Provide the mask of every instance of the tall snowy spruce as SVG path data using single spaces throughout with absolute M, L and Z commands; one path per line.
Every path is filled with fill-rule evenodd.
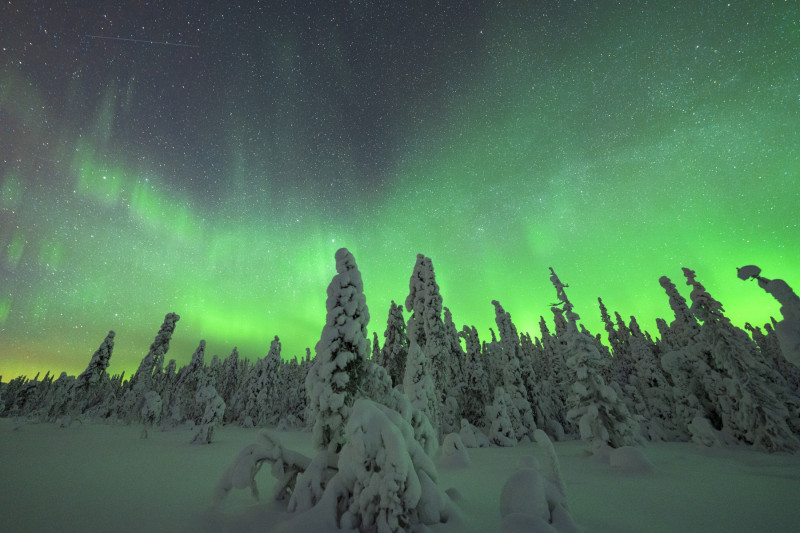
M 397 305 L 392 299 L 388 316 L 386 329 L 384 333 L 384 342 L 381 352 L 381 363 L 386 369 L 391 377 L 393 386 L 399 385 L 403 380 L 409 343 L 406 331 L 406 324 L 403 315 L 403 305 Z
M 409 293 L 405 302 L 405 309 L 412 313 L 408 320 L 407 333 L 410 344 L 416 342 L 422 349 L 429 362 L 435 387 L 439 395 L 439 403 L 444 403 L 452 381 L 452 371 L 444 325 L 442 318 L 443 303 L 435 277 L 432 260 L 422 254 L 418 254 L 414 269 L 409 282 Z
M 117 414 L 129 421 L 136 420 L 142 420 L 146 425 L 151 425 L 159 420 L 163 406 L 160 396 L 153 390 L 153 373 L 162 366 L 165 355 L 168 351 L 171 339 L 180 316 L 175 313 L 168 313 L 165 318 L 147 354 L 142 360 L 137 370 L 128 383 Z M 146 435 L 146 428 L 142 435 Z
M 495 319 L 500 335 L 500 344 L 503 355 L 502 378 L 503 388 L 512 402 L 508 407 L 517 440 L 527 436 L 532 442 L 534 431 L 537 429 L 530 400 L 529 392 L 530 386 L 535 384 L 527 380 L 532 373 L 529 360 L 527 373 L 522 370 L 521 345 L 517 330 L 512 321 L 510 314 L 505 311 L 498 301 L 491 301 L 495 308 Z
M 345 442 L 344 427 L 352 406 L 359 394 L 366 371 L 366 363 L 369 357 L 369 341 L 367 337 L 367 325 L 369 321 L 369 314 L 363 289 L 362 279 L 354 258 L 346 248 L 337 250 L 335 256 L 337 273 L 333 278 L 327 290 L 326 321 L 320 340 L 315 346 L 316 356 L 306 379 L 306 389 L 309 400 L 308 408 L 310 416 L 314 421 L 312 438 L 315 447 L 336 453 L 340 451 Z
M 718 381 L 715 385 L 717 410 L 719 417 L 719 429 L 725 437 L 736 442 L 744 442 L 767 452 L 800 450 L 800 441 L 790 428 L 787 421 L 795 423 L 797 415 L 787 410 L 788 387 L 784 379 L 767 364 L 746 332 L 734 326 L 724 314 L 722 305 L 708 293 L 692 269 L 682 268 L 688 285 L 692 287 L 690 298 L 692 302 L 691 312 L 701 322 L 700 337 L 704 344 L 708 360 L 714 369 Z
M 784 280 L 778 279 L 769 279 L 761 276 L 761 269 L 753 264 L 737 269 L 738 277 L 743 280 L 756 279 L 759 286 L 778 301 L 781 305 L 780 311 L 783 319 L 775 323 L 774 330 L 783 356 L 795 365 L 800 367 L 800 298 Z
M 438 439 L 436 429 L 438 418 L 438 398 L 429 367 L 429 362 L 421 348 L 416 342 L 412 341 L 410 346 L 406 363 L 403 384 L 403 390 L 410 402 L 412 411 L 411 418 L 411 424 L 414 430 L 415 438 L 420 442 L 427 453 L 433 454 L 438 447 Z
M 92 357 L 87 367 L 77 378 L 71 390 L 71 397 L 72 409 L 78 413 L 96 410 L 103 402 L 107 401 L 106 395 L 111 393 L 110 379 L 106 371 L 113 351 L 115 332 L 110 330 L 106 337 Z
M 592 336 L 578 330 L 577 321 L 580 317 L 573 311 L 573 307 L 564 290 L 569 286 L 562 283 L 551 267 L 551 281 L 556 289 L 559 302 L 552 308 L 555 316 L 566 314 L 567 372 L 572 385 L 567 398 L 567 419 L 577 424 L 581 439 L 588 441 L 595 447 L 606 445 L 614 448 L 637 443 L 638 426 L 616 390 L 603 381 L 603 365 L 607 363 L 599 352 Z

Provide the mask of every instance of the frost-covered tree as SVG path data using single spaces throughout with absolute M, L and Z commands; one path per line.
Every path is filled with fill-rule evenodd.
M 287 393 L 286 375 L 282 370 L 281 345 L 279 337 L 275 336 L 271 342 L 267 356 L 261 362 L 259 376 L 255 383 L 255 404 L 247 404 L 247 409 L 255 424 L 261 426 L 276 425 L 283 415 L 282 407 L 284 398 Z
M 462 397 L 461 416 L 474 426 L 482 426 L 484 419 L 486 402 L 490 395 L 488 376 L 484 367 L 480 341 L 476 327 L 464 326 L 460 335 L 465 341 L 467 353 L 464 374 L 465 387 Z
M 386 329 L 384 333 L 384 343 L 381 352 L 381 363 L 387 370 L 392 380 L 393 387 L 402 383 L 405 369 L 405 363 L 408 351 L 409 342 L 406 333 L 406 327 L 403 315 L 403 306 L 395 304 L 392 300 L 390 307 Z
M 77 378 L 71 391 L 72 410 L 79 413 L 97 409 L 99 405 L 106 401 L 107 395 L 112 394 L 108 375 L 106 371 L 113 351 L 115 332 L 110 330 L 106 337 L 92 357 L 87 367 Z
M 403 389 L 411 404 L 412 414 L 411 424 L 414 429 L 416 439 L 421 443 L 426 452 L 433 454 L 438 446 L 437 432 L 434 428 L 438 425 L 439 409 L 438 398 L 425 354 L 416 342 L 412 340 L 406 362 Z
M 603 381 L 603 365 L 608 362 L 599 352 L 592 336 L 578 330 L 577 323 L 579 316 L 573 311 L 573 307 L 564 290 L 568 285 L 562 284 L 551 267 L 551 280 L 556 288 L 561 307 L 552 307 L 555 317 L 566 313 L 565 337 L 567 344 L 566 348 L 568 355 L 566 363 L 571 386 L 567 400 L 567 419 L 577 424 L 581 439 L 591 442 L 593 446 L 608 445 L 614 448 L 635 443 L 638 430 L 637 424 L 616 390 Z
M 447 307 L 443 307 L 444 318 L 443 323 L 449 363 L 452 389 L 448 392 L 450 396 L 456 396 L 459 400 L 464 386 L 464 378 L 463 373 L 466 360 L 464 351 L 461 346 L 459 333 L 453 320 L 451 311 Z
M 145 439 L 148 438 L 148 431 L 160 421 L 163 409 L 162 400 L 159 394 L 153 390 L 148 390 L 143 397 L 139 416 L 142 422 L 141 438 Z
M 442 299 L 435 276 L 432 260 L 419 253 L 409 284 L 409 293 L 405 302 L 405 309 L 412 313 L 408 321 L 407 332 L 410 343 L 416 342 L 422 349 L 429 362 L 435 387 L 439 394 L 438 403 L 444 403 L 445 395 L 452 382 L 452 371 L 447 341 L 442 316 Z
M 205 377 L 198 387 L 195 398 L 200 416 L 196 421 L 196 425 L 199 429 L 192 441 L 193 444 L 208 444 L 212 442 L 213 436 L 215 428 L 222 425 L 225 409 L 225 402 L 215 389 L 213 378 L 209 377 Z
M 774 329 L 784 357 L 795 365 L 800 366 L 800 298 L 784 280 L 778 279 L 770 279 L 760 276 L 761 270 L 757 266 L 750 265 L 737 269 L 739 278 L 744 280 L 751 279 L 756 279 L 759 286 L 774 298 L 781 304 L 780 312 L 784 318 L 775 324 Z
M 153 390 L 153 374 L 162 362 L 169 348 L 170 342 L 180 316 L 175 313 L 168 313 L 165 318 L 147 354 L 142 360 L 136 372 L 128 382 L 124 390 L 120 405 L 118 407 L 118 415 L 128 420 L 141 419 L 141 409 L 147 392 Z M 151 396 L 150 406 L 156 405 Z M 157 402 L 162 406 L 161 402 Z
M 662 276 L 659 280 L 659 282 L 666 292 L 669 299 L 669 304 L 674 314 L 674 319 L 670 324 L 668 329 L 661 332 L 663 341 L 669 349 L 677 349 L 685 347 L 694 343 L 694 339 L 699 332 L 699 325 L 690 310 L 684 297 L 678 291 L 676 287 L 668 277 Z
M 195 420 L 199 418 L 200 414 L 195 397 L 201 383 L 205 381 L 204 359 L 206 342 L 201 340 L 192 355 L 189 364 L 181 368 L 177 373 L 173 387 L 169 395 L 169 404 L 167 408 L 169 413 L 169 424 L 178 425 L 188 420 Z
M 238 350 L 235 346 L 230 355 L 223 361 L 222 365 L 220 381 L 218 382 L 219 388 L 219 392 L 226 404 L 226 410 L 223 422 L 228 423 L 232 422 L 238 418 L 242 408 L 241 401 L 244 397 L 242 392 L 243 371 L 246 361 L 240 361 Z
M 502 386 L 497 386 L 494 392 L 494 400 L 492 404 L 486 406 L 486 419 L 488 431 L 488 435 L 490 442 L 498 446 L 509 447 L 516 445 L 518 441 L 514 429 L 514 425 L 509 414 L 509 409 L 513 407 L 511 399 Z
M 688 284 L 693 288 L 690 296 L 692 303 L 691 312 L 702 323 L 700 336 L 708 350 L 708 358 L 716 371 L 719 382 L 714 384 L 719 415 L 723 432 L 737 441 L 743 441 L 767 452 L 784 451 L 795 451 L 800 449 L 800 442 L 787 423 L 791 413 L 786 406 L 786 383 L 761 357 L 755 345 L 746 332 L 734 326 L 724 314 L 722 305 L 708 293 L 692 269 L 682 268 Z
M 369 314 L 363 289 L 363 283 L 354 258 L 346 248 L 336 251 L 336 274 L 328 287 L 326 304 L 327 314 L 320 340 L 315 346 L 316 356 L 306 379 L 306 389 L 309 400 L 308 410 L 314 422 L 312 439 L 317 448 L 337 453 L 344 444 L 344 426 L 355 399 L 360 396 L 367 361 L 369 357 L 369 342 L 367 338 L 367 325 L 369 321 Z
M 338 472 L 329 484 L 327 490 L 336 492 L 338 527 L 362 531 L 389 532 L 415 531 L 420 524 L 432 525 L 442 521 L 445 498 L 437 484 L 438 473 L 431 459 L 415 439 L 413 428 L 395 411 L 365 399 L 360 399 L 355 403 L 346 427 L 346 441 L 339 456 Z
M 602 321 L 607 334 L 607 338 L 611 351 L 613 357 L 616 357 L 626 351 L 626 338 L 623 332 L 615 328 L 607 309 L 601 298 L 598 298 L 598 302 Z
M 654 351 L 654 346 L 647 342 L 641 332 L 637 332 L 628 339 L 628 344 L 633 365 L 633 371 L 630 376 L 630 386 L 634 387 L 642 397 L 645 409 L 643 413 L 644 419 L 641 424 L 645 433 L 649 440 L 676 440 L 679 436 L 675 425 L 672 389 Z
M 765 333 L 759 328 L 746 323 L 745 328 L 752 336 L 763 356 L 786 381 L 790 388 L 796 395 L 800 395 L 800 367 L 787 360 L 784 356 L 781 349 L 779 341 L 771 324 L 765 324 Z
M 511 422 L 515 424 L 514 432 L 518 440 L 526 436 L 533 441 L 533 432 L 537 429 L 528 393 L 528 382 L 526 378 L 532 374 L 532 369 L 528 363 L 528 376 L 524 376 L 520 358 L 521 345 L 518 333 L 509 313 L 505 311 L 498 301 L 494 300 L 492 302 L 495 308 L 495 319 L 500 335 L 500 344 L 503 355 L 503 388 L 510 398 L 515 412 L 518 413 L 519 419 L 514 418 Z

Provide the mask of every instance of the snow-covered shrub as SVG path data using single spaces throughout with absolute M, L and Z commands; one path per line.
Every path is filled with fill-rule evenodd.
M 567 510 L 566 499 L 555 453 L 552 448 L 552 443 L 543 431 L 538 430 L 534 433 L 537 441 L 546 451 L 547 468 L 542 468 L 533 456 L 524 456 L 519 459 L 516 469 L 503 486 L 500 497 L 500 514 L 502 519 L 499 531 L 503 533 L 542 532 L 575 533 L 582 531 L 575 523 Z
M 198 422 L 199 430 L 191 442 L 197 444 L 208 444 L 212 442 L 214 429 L 219 425 L 221 425 L 225 411 L 225 403 L 209 380 L 206 384 L 199 388 L 196 394 L 195 399 L 199 408 L 203 413 Z
M 489 430 L 488 436 L 491 443 L 500 446 L 509 447 L 517 444 L 517 440 L 512 423 L 509 417 L 508 411 L 508 407 L 511 401 L 503 387 L 496 387 L 495 391 L 493 404 L 486 406 L 486 417 Z
M 148 429 L 154 426 L 160 420 L 163 406 L 161 396 L 154 391 L 147 391 L 144 396 L 142 402 L 142 406 L 140 412 L 140 418 L 143 424 L 141 434 L 142 438 L 148 438 Z
M 472 463 L 467 450 L 467 446 L 462 441 L 459 433 L 451 433 L 445 436 L 443 443 L 440 449 L 440 453 L 437 464 L 442 467 L 457 468 L 469 467 Z
M 329 485 L 339 491 L 338 508 L 339 526 L 343 528 L 357 528 L 361 531 L 398 532 L 409 531 L 417 524 L 434 524 L 442 521 L 444 510 L 444 496 L 436 484 L 438 475 L 431 459 L 415 439 L 413 428 L 396 412 L 364 398 L 355 402 L 346 430 L 347 440 L 340 453 L 338 465 L 339 471 Z

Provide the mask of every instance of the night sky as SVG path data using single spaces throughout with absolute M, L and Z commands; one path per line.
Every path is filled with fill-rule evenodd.
M 658 277 L 666 274 L 688 295 L 680 267 L 689 266 L 737 324 L 763 324 L 780 306 L 754 284 L 737 280 L 735 268 L 750 263 L 800 289 L 800 14 L 795 1 L 632 1 L 407 2 L 40 2 L 13 0 L 0 5 L 0 372 L 4 379 L 47 370 L 80 373 L 110 328 L 118 332 L 110 372 L 136 369 L 168 311 L 181 314 L 169 355 L 184 365 L 201 338 L 207 340 L 207 355 L 227 356 L 236 345 L 244 358 L 263 357 L 274 334 L 282 338 L 285 358 L 301 355 L 319 339 L 336 248 L 349 247 L 361 268 L 374 331 L 382 338 L 390 301 L 404 302 L 417 252 L 432 258 L 444 300 L 458 325 L 474 323 L 485 340 L 495 320 L 491 299 L 499 300 L 521 330 L 538 334 L 538 319 L 556 299 L 547 268 L 554 267 L 587 327 L 602 332 L 596 298 L 656 334 L 655 317 L 672 317 Z

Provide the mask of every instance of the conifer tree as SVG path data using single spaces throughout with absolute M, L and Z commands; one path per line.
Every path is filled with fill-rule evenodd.
M 460 335 L 464 338 L 467 349 L 465 371 L 465 385 L 461 409 L 461 416 L 474 426 L 479 426 L 483 424 L 486 403 L 490 393 L 488 377 L 484 367 L 480 341 L 475 326 L 471 328 L 464 326 Z
M 409 342 L 406 333 L 406 327 L 403 315 L 403 305 L 397 305 L 392 301 L 390 307 L 386 329 L 384 333 L 384 344 L 381 351 L 382 356 L 381 360 L 388 372 L 392 380 L 393 386 L 402 383 L 405 369 L 405 363 L 408 351 Z
M 519 425 L 513 427 L 517 440 L 526 436 L 533 441 L 533 432 L 537 429 L 528 395 L 528 384 L 521 367 L 521 359 L 520 355 L 521 347 L 518 333 L 509 313 L 505 311 L 498 301 L 494 300 L 492 302 L 495 308 L 495 319 L 500 335 L 500 345 L 504 356 L 503 365 L 503 388 L 510 398 L 513 406 L 519 412 L 519 420 L 511 420 Z M 529 369 L 528 374 L 532 374 L 532 369 Z
M 147 354 L 142 360 L 136 372 L 127 383 L 119 408 L 119 414 L 128 420 L 141 419 L 141 412 L 139 408 L 145 400 L 145 394 L 152 389 L 153 385 L 152 381 L 154 372 L 167 353 L 171 339 L 180 316 L 174 313 L 168 313 L 165 318 Z M 153 408 L 159 406 L 163 407 L 162 402 L 156 402 L 152 395 L 149 396 L 149 405 Z M 155 420 L 161 416 L 155 416 Z
M 784 357 L 795 365 L 800 366 L 800 298 L 784 280 L 778 279 L 769 279 L 761 276 L 761 270 L 756 266 L 750 265 L 737 269 L 738 277 L 743 280 L 756 279 L 759 286 L 774 298 L 781 304 L 780 311 L 783 319 L 774 325 L 774 330 Z
M 694 337 L 699 333 L 699 326 L 696 320 L 690 311 L 685 299 L 678 291 L 676 287 L 668 277 L 662 276 L 659 280 L 659 282 L 666 292 L 669 298 L 669 304 L 674 314 L 675 318 L 670 324 L 668 330 L 661 332 L 662 336 L 662 341 L 671 349 L 676 349 L 688 346 L 694 342 Z
M 579 318 L 565 292 L 566 287 L 551 268 L 551 281 L 556 289 L 559 302 L 552 307 L 555 316 L 566 314 L 566 328 L 565 333 L 568 357 L 566 363 L 572 385 L 567 400 L 567 418 L 578 425 L 581 439 L 596 445 L 606 444 L 615 447 L 636 443 L 637 425 L 618 393 L 604 382 L 602 375 L 602 365 L 608 362 L 603 359 L 594 342 L 592 337 L 578 330 L 577 322 Z
M 306 379 L 306 390 L 309 400 L 308 409 L 314 423 L 312 440 L 317 448 L 338 453 L 344 443 L 344 426 L 354 401 L 360 395 L 369 353 L 369 342 L 367 338 L 367 325 L 369 321 L 369 314 L 363 289 L 363 283 L 354 258 L 346 248 L 336 251 L 336 274 L 328 287 L 326 304 L 327 314 L 320 340 L 315 347 L 316 357 Z
M 497 386 L 494 392 L 494 402 L 486 407 L 486 415 L 489 441 L 498 446 L 509 447 L 516 445 L 518 441 L 514 429 L 514 424 L 509 413 L 511 406 L 511 399 L 502 386 Z
M 281 343 L 277 334 L 271 342 L 268 354 L 263 360 L 259 375 L 255 385 L 255 405 L 248 405 L 248 411 L 255 424 L 262 426 L 277 424 L 282 415 L 281 408 L 286 391 L 287 385 L 284 379 L 285 375 L 281 372 L 282 368 Z
M 422 349 L 429 362 L 435 387 L 439 394 L 438 403 L 444 402 L 444 394 L 451 384 L 451 379 L 452 370 L 450 366 L 448 347 L 442 317 L 442 300 L 436 280 L 433 265 L 431 259 L 419 253 L 409 284 L 409 294 L 405 302 L 405 308 L 413 314 L 409 319 L 407 329 L 408 338 L 411 343 L 416 342 Z
M 200 340 L 198 346 L 191 356 L 190 363 L 179 370 L 175 378 L 173 390 L 170 395 L 170 403 L 168 407 L 171 424 L 176 425 L 188 420 L 196 420 L 200 414 L 195 397 L 198 389 L 205 376 L 204 368 L 205 340 Z
M 107 372 L 114 345 L 115 331 L 109 331 L 106 337 L 92 357 L 87 367 L 77 378 L 71 393 L 71 400 L 74 410 L 80 413 L 95 408 L 105 400 L 105 396 L 110 393 L 110 384 Z
M 757 348 L 746 332 L 734 326 L 724 314 L 722 305 L 708 293 L 692 269 L 682 268 L 688 284 L 693 288 L 690 297 L 692 302 L 691 311 L 696 318 L 702 322 L 700 334 L 709 353 L 709 358 L 722 382 L 716 384 L 716 401 L 723 431 L 737 440 L 746 442 L 767 452 L 784 451 L 795 451 L 800 449 L 800 441 L 792 432 L 787 423 L 790 413 L 786 406 L 786 382 L 764 362 L 757 352 Z
M 412 340 L 408 352 L 403 383 L 403 391 L 410 401 L 412 412 L 411 424 L 414 429 L 416 438 L 428 454 L 432 455 L 438 447 L 438 436 L 434 428 L 438 427 L 439 409 L 438 395 L 435 388 L 429 367 L 429 362 L 420 346 Z

